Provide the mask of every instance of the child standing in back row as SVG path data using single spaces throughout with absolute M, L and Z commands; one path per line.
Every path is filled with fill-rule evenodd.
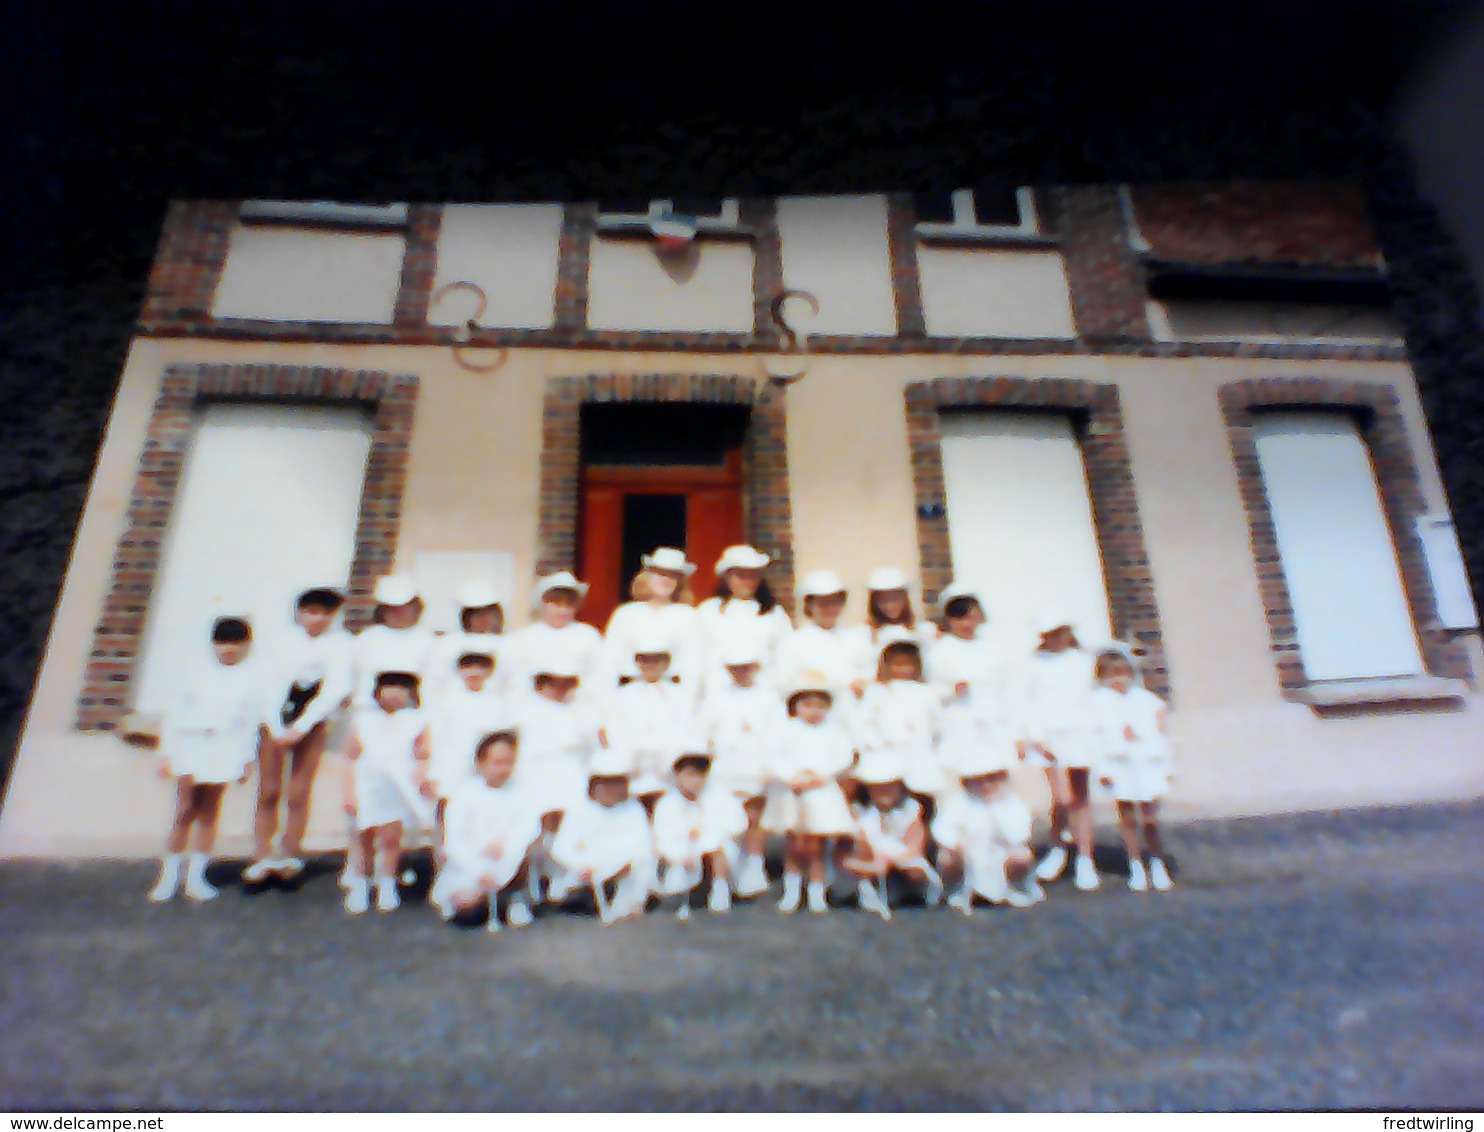
M 251 644 L 251 630 L 244 618 L 224 617 L 214 623 L 210 637 L 216 663 L 195 670 L 168 710 L 161 745 L 160 776 L 176 778 L 176 806 L 159 877 L 147 898 L 156 904 L 172 899 L 180 888 L 185 866 L 184 893 L 189 900 L 206 901 L 219 895 L 204 875 L 214 843 L 222 799 L 228 783 L 245 781 L 248 768 L 257 757 L 264 720 L 264 690 L 257 671 L 245 663 Z M 194 851 L 186 858 L 194 830 Z

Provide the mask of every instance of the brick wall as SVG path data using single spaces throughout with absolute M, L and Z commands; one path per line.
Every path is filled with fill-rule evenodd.
M 786 444 L 784 390 L 746 377 L 723 375 L 650 374 L 646 375 L 599 375 L 548 379 L 544 402 L 538 537 L 538 573 L 575 569 L 581 446 L 580 419 L 584 403 L 604 401 L 709 402 L 750 406 L 750 417 L 744 445 L 744 494 L 748 540 L 774 557 L 765 575 L 783 607 L 793 609 L 794 560 Z
M 374 431 L 363 488 L 345 617 L 348 628 L 360 628 L 369 614 L 374 580 L 391 568 L 399 529 L 409 442 L 419 379 L 376 372 L 278 365 L 174 365 L 166 369 L 149 423 L 127 515 L 127 526 L 116 547 L 112 577 L 95 634 L 78 704 L 76 724 L 80 730 L 108 730 L 116 726 L 132 705 L 134 679 L 152 594 L 162 565 L 163 548 L 189 444 L 194 410 L 204 400 L 291 400 L 367 405 L 375 411 Z
M 941 411 L 949 408 L 1056 409 L 1068 411 L 1077 420 L 1114 631 L 1119 639 L 1137 642 L 1147 655 L 1142 668 L 1148 688 L 1168 696 L 1170 684 L 1161 627 L 1116 386 L 1079 380 L 1048 378 L 983 377 L 979 378 L 943 378 L 907 385 L 905 407 L 918 516 L 920 566 L 925 602 L 931 603 L 954 576 L 939 424 Z
M 1262 477 L 1252 430 L 1255 410 L 1282 408 L 1331 410 L 1352 414 L 1357 419 L 1371 455 L 1393 543 L 1397 549 L 1404 586 L 1429 674 L 1467 679 L 1471 668 L 1464 646 L 1438 623 L 1436 600 L 1414 519 L 1427 511 L 1396 390 L 1388 385 L 1319 378 L 1251 379 L 1221 386 L 1218 395 L 1236 467 L 1279 684 L 1286 694 L 1297 693 L 1309 685 L 1299 647 L 1291 599 L 1278 549 L 1272 514 Z
M 148 333 L 151 327 L 190 327 L 208 322 L 216 286 L 229 248 L 231 231 L 240 208 L 236 202 L 206 201 L 175 201 L 168 206 L 140 317 L 140 329 Z
M 1078 336 L 1102 346 L 1112 342 L 1144 342 L 1151 337 L 1145 313 L 1147 290 L 1140 260 L 1130 241 L 1124 207 L 1117 187 L 1104 185 L 1054 188 L 1043 194 L 1053 229 L 1059 235 L 1067 274 Z

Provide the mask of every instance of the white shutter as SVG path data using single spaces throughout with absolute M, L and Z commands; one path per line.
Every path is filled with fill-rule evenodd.
M 291 622 L 294 597 L 313 585 L 345 585 L 353 558 L 360 501 L 370 443 L 370 421 L 358 410 L 307 406 L 221 404 L 207 406 L 199 416 L 170 526 L 163 565 L 152 599 L 137 701 L 140 711 L 164 711 L 181 674 L 210 659 L 209 634 L 212 621 L 220 615 L 247 614 L 252 618 L 256 651 Z
M 979 413 L 945 414 L 941 419 L 942 450 L 951 548 L 956 579 L 977 587 L 991 622 L 983 631 L 1019 653 L 1036 645 L 1035 620 L 1039 612 L 1054 608 L 1072 616 L 1082 643 L 1092 647 L 1111 636 L 1108 602 L 1081 447 L 1067 414 L 990 411 Z
M 1368 449 L 1353 419 L 1345 414 L 1272 412 L 1259 415 L 1254 429 L 1256 446 L 1291 602 L 1304 668 L 1312 681 L 1418 675 L 1424 668 Z

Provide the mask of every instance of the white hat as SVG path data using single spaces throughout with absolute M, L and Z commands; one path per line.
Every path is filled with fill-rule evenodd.
M 533 604 L 539 604 L 549 592 L 559 589 L 566 589 L 576 592 L 580 601 L 588 592 L 588 585 L 579 581 L 571 571 L 559 571 L 538 578 L 533 593 Z
M 813 570 L 805 575 L 800 584 L 798 592 L 800 598 L 818 597 L 845 593 L 847 589 L 844 582 L 835 571 L 828 569 Z
M 643 655 L 662 655 L 671 656 L 673 652 L 673 647 L 669 639 L 664 635 L 654 631 L 650 631 L 640 636 L 632 652 L 635 657 Z
M 909 580 L 904 572 L 898 569 L 890 567 L 875 569 L 867 579 L 867 590 L 873 592 L 882 592 L 896 590 L 907 590 L 909 586 Z
M 547 642 L 529 662 L 529 670 L 533 677 L 546 676 L 561 678 L 580 678 L 579 666 L 573 658 L 571 648 L 557 646 L 555 642 Z
M 939 595 L 939 603 L 944 608 L 953 601 L 963 598 L 969 598 L 976 601 L 980 600 L 977 590 L 964 583 L 954 581 L 944 588 Z
M 498 656 L 503 639 L 500 635 L 489 633 L 466 633 L 458 637 L 459 645 L 454 653 L 453 664 L 457 670 L 459 660 L 466 655 L 488 656 L 492 661 L 498 661 Z
M 503 599 L 496 586 L 492 583 L 481 581 L 473 581 L 464 584 L 459 590 L 458 599 L 461 609 L 480 609 L 501 604 Z
M 849 774 L 859 783 L 866 785 L 878 785 L 904 780 L 905 769 L 900 760 L 884 751 L 873 751 L 863 754 L 857 766 Z
M 600 748 L 591 757 L 588 774 L 589 779 L 599 777 L 632 777 L 634 770 L 632 759 L 628 753 L 618 748 Z
M 660 546 L 651 554 L 641 556 L 641 567 L 646 570 L 655 570 L 681 574 L 688 577 L 696 570 L 696 565 L 688 561 L 683 550 L 671 547 Z
M 1052 607 L 1038 612 L 1035 622 L 1035 629 L 1043 637 L 1061 627 L 1074 628 L 1076 620 L 1064 609 Z
M 734 545 L 726 548 L 717 562 L 714 571 L 718 577 L 729 570 L 736 569 L 763 569 L 771 562 L 769 556 L 748 545 Z
M 684 734 L 682 744 L 677 748 L 678 752 L 671 761 L 671 767 L 683 758 L 700 756 L 709 759 L 713 758 L 710 741 L 704 732 L 697 730 L 693 730 Z
M 382 576 L 376 583 L 373 596 L 377 604 L 394 607 L 406 605 L 418 599 L 419 593 L 417 582 L 411 575 L 400 574 Z
M 1010 770 L 1015 760 L 1014 745 L 1006 741 L 1002 743 L 977 744 L 954 759 L 951 770 L 961 778 L 976 777 Z
M 882 654 L 889 648 L 900 645 L 909 645 L 921 652 L 921 644 L 911 630 L 902 625 L 888 625 L 879 630 L 877 638 L 877 650 L 878 656 Z
M 805 670 L 796 674 L 786 686 L 785 693 L 785 701 L 792 701 L 795 697 L 805 693 L 818 693 L 828 696 L 833 702 L 834 694 L 826 675 L 821 670 Z
M 761 650 L 757 642 L 749 635 L 738 634 L 723 641 L 720 651 L 721 660 L 724 666 L 731 667 L 760 664 L 762 659 Z

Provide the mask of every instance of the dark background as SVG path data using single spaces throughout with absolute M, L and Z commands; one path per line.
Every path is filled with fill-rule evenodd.
M 1367 188 L 1477 592 L 1484 575 L 1484 337 L 1468 263 L 1429 200 L 1442 205 L 1464 245 L 1484 256 L 1478 137 L 1484 134 L 1484 20 L 1476 3 L 1328 0 L 1207 4 L 1071 1 L 871 5 L 769 3 L 575 5 L 515 0 L 476 4 L 215 3 L 53 7 L 10 18 L 0 83 L 7 96 L 0 365 L 0 768 L 8 766 L 164 212 L 171 197 L 448 201 L 857 191 L 949 189 L 965 183 L 1353 176 Z

